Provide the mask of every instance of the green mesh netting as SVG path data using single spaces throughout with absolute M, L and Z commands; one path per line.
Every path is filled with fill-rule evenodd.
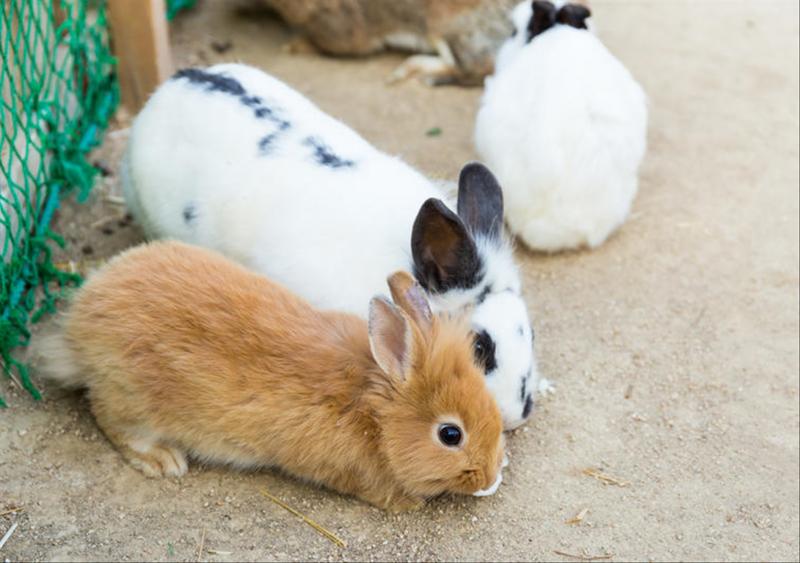
M 39 399 L 39 394 L 29 378 L 26 367 L 12 356 L 13 349 L 27 344 L 30 336 L 28 325 L 54 309 L 54 302 L 64 288 L 81 280 L 77 275 L 59 271 L 51 260 L 52 244 L 63 246 L 64 240 L 49 227 L 60 197 L 69 190 L 76 189 L 79 201 L 85 199 L 91 189 L 95 170 L 84 158 L 87 151 L 98 143 L 118 100 L 118 90 L 109 45 L 104 1 L 80 0 L 0 0 L 2 4 L 0 23 L 0 201 L 0 251 L 2 255 L 2 276 L 0 280 L 0 351 L 4 373 Z M 6 405 L 0 396 L 0 406 Z
M 190 8 L 196 4 L 196 0 L 167 0 L 167 17 L 170 21 L 176 16 L 179 11 Z

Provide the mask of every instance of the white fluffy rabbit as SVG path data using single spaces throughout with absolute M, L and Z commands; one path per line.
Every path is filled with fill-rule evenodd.
M 639 166 L 646 149 L 647 104 L 644 92 L 629 72 L 608 50 L 588 27 L 589 9 L 581 5 L 528 0 L 517 5 L 511 13 L 516 32 L 502 46 L 497 56 L 495 74 L 486 80 L 486 88 L 476 122 L 475 139 L 478 152 L 500 181 L 505 191 L 506 216 L 510 229 L 532 248 L 547 251 L 599 245 L 625 221 L 637 190 Z
M 290 87 L 257 69 L 239 64 L 224 64 L 205 69 L 183 69 L 157 90 L 135 121 L 123 168 L 125 197 L 133 213 L 151 238 L 173 238 L 215 249 L 287 286 L 317 307 L 348 311 L 365 316 L 370 297 L 384 290 L 386 275 L 399 269 L 412 269 L 439 312 L 474 307 L 472 315 L 476 355 L 486 372 L 486 381 L 500 406 L 506 429 L 520 425 L 530 414 L 539 379 L 532 347 L 533 336 L 511 247 L 502 229 L 503 198 L 499 184 L 483 165 L 469 163 L 460 174 L 457 214 L 441 201 L 442 193 L 433 183 L 400 160 L 380 152 L 345 125 L 326 114 Z

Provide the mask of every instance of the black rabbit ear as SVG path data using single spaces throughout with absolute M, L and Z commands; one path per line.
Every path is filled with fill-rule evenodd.
M 478 283 L 481 271 L 481 263 L 475 242 L 461 219 L 439 200 L 432 198 L 423 203 L 412 228 L 411 246 L 415 276 L 422 286 L 430 293 L 442 293 L 454 288 L 468 289 L 473 287 Z
M 556 22 L 557 9 L 553 3 L 545 0 L 533 0 L 532 5 L 533 13 L 528 25 L 528 41 L 554 26 Z
M 503 226 L 503 197 L 502 190 L 497 180 L 490 170 L 482 164 L 477 162 L 473 162 L 464 166 L 460 173 L 457 206 L 457 213 L 473 235 L 481 235 L 485 237 L 497 239 L 501 237 Z
M 587 29 L 586 21 L 591 15 L 591 11 L 585 6 L 578 4 L 565 4 L 558 12 L 556 18 L 557 23 L 568 25 L 578 29 Z

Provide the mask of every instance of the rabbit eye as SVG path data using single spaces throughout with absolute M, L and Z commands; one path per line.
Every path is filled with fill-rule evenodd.
M 443 424 L 439 427 L 438 436 L 440 440 L 444 445 L 453 447 L 454 446 L 458 446 L 462 440 L 462 432 L 460 428 L 453 424 Z

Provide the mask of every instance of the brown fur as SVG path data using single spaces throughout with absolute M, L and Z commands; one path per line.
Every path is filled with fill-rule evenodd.
M 393 276 L 392 287 L 404 312 L 387 302 L 391 316 L 373 300 L 372 316 L 384 326 L 403 323 L 406 343 L 387 342 L 381 334 L 372 333 L 372 349 L 395 350 L 401 367 L 384 373 L 373 358 L 366 322 L 352 315 L 317 311 L 280 286 L 212 252 L 174 242 L 158 242 L 135 248 L 114 259 L 81 288 L 62 322 L 63 332 L 41 342 L 45 375 L 87 387 L 93 413 L 104 432 L 131 463 L 149 475 L 180 475 L 186 471 L 186 456 L 243 467 L 277 466 L 292 474 L 388 509 L 417 507 L 425 498 L 447 492 L 470 494 L 494 483 L 502 458 L 501 418 L 472 358 L 470 331 L 462 320 L 434 317 L 420 326 L 420 300 L 400 298 L 410 288 L 408 273 Z M 460 450 L 439 445 L 434 428 L 442 420 L 459 420 L 467 436 Z
M 464 84 L 478 85 L 483 83 L 483 77 L 492 72 L 494 55 L 501 42 L 511 34 L 512 27 L 507 14 L 517 0 L 261 0 L 292 26 L 298 29 L 321 51 L 336 55 L 365 55 L 399 47 L 390 39 L 394 36 L 413 38 L 415 45 L 407 45 L 400 50 L 435 53 L 437 41 L 446 43 L 455 60 L 455 74 L 448 79 Z

